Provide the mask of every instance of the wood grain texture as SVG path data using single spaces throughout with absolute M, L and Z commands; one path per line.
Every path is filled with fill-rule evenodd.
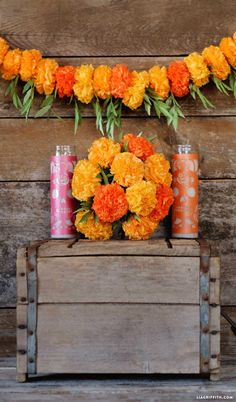
M 68 143 L 75 146 L 79 159 L 87 157 L 87 150 L 91 146 L 91 142 L 101 135 L 96 131 L 94 119 L 86 119 L 80 127 L 76 136 L 73 132 L 73 119 L 65 119 L 61 121 L 55 119 L 30 120 L 27 124 L 24 120 L 6 119 L 0 119 L 0 127 L 2 146 L 0 152 L 0 180 L 4 181 L 9 180 L 49 180 L 49 157 L 54 150 L 56 144 Z M 200 155 L 200 177 L 205 178 L 236 178 L 236 138 L 235 134 L 236 128 L 236 117 L 202 118 L 195 118 L 182 120 L 179 125 L 178 133 L 167 127 L 166 123 L 161 123 L 154 118 L 130 119 L 124 119 L 123 125 L 124 131 L 138 133 L 142 131 L 146 136 L 157 135 L 155 142 L 157 152 L 164 152 L 169 159 L 177 143 L 186 143 L 190 142 Z M 221 139 L 224 134 L 224 140 Z
M 98 257 L 64 257 L 42 258 L 38 259 L 38 303 L 87 303 L 180 303 L 190 303 L 195 304 L 199 303 L 199 257 L 187 257 L 119 256 L 100 256 Z
M 7 306 L 15 304 L 15 275 L 16 253 L 17 248 L 31 240 L 49 238 L 49 183 L 1 183 L 0 188 L 0 207 L 2 212 L 0 222 L 2 229 L 0 236 L 2 243 L 1 252 L 0 305 Z M 221 302 L 226 305 L 232 305 L 236 303 L 235 286 L 236 286 L 235 265 L 235 229 L 236 225 L 235 218 L 234 209 L 236 193 L 236 180 L 211 180 L 209 181 L 201 181 L 200 186 L 200 231 L 201 235 L 210 239 L 215 242 L 220 242 L 222 274 L 221 281 L 222 287 L 221 298 Z M 160 236 L 165 236 L 168 229 L 161 225 L 159 233 Z M 9 207 L 11 212 L 9 215 Z
M 20 383 L 24 378 L 24 376 L 27 371 L 27 305 L 24 305 L 20 304 L 22 305 L 17 305 L 17 374 L 19 375 L 18 379 Z
M 199 372 L 199 306 L 193 306 L 174 306 L 102 304 L 82 304 L 76 305 L 59 304 L 55 305 L 38 305 L 38 326 L 37 330 L 38 338 L 37 372 L 57 372 L 94 373 L 98 372 L 109 373 L 133 373 L 138 372 L 143 373 L 164 372 L 195 373 Z
M 232 35 L 235 29 L 235 16 L 236 6 L 233 0 L 218 1 L 217 7 L 212 7 L 212 2 L 201 0 L 197 2 L 184 0 L 177 1 L 153 0 L 149 1 L 133 0 L 116 1 L 106 0 L 94 0 L 94 2 L 70 0 L 66 3 L 61 0 L 44 0 L 40 3 L 35 1 L 27 0 L 23 2 L 12 0 L 1 0 L 1 17 L 0 21 L 1 33 L 10 41 L 12 46 L 24 48 L 38 48 L 47 56 L 61 55 L 78 56 L 105 55 L 111 56 L 120 55 L 177 55 L 201 50 L 209 44 L 217 44 L 222 36 Z M 206 27 L 206 15 L 211 15 L 207 20 L 207 30 Z
M 16 312 L 14 308 L 10 309 L 1 309 L 0 307 L 0 357 L 15 356 L 16 350 Z
M 221 359 L 223 364 L 228 365 L 233 364 L 235 367 L 235 373 L 236 371 L 236 337 L 232 332 L 230 324 L 222 317 L 221 320 L 221 330 L 222 334 L 221 339 L 221 343 L 222 357 Z M 235 323 L 236 321 L 236 307 L 223 307 L 222 309 Z

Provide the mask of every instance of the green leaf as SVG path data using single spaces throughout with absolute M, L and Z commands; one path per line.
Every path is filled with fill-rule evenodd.
M 28 80 L 30 81 L 26 81 L 28 82 L 24 85 L 22 93 L 25 94 L 30 88 L 34 87 L 34 82 L 32 80 Z
M 95 225 L 98 224 L 99 220 L 99 218 L 97 214 L 94 214 L 94 221 Z
M 74 134 L 78 133 L 77 132 L 78 126 L 81 122 L 82 121 L 82 117 L 78 102 L 77 102 L 75 98 L 75 106 L 74 111 L 75 115 L 74 120 Z
M 48 106 L 45 106 L 39 110 L 38 111 L 35 115 L 34 117 L 36 118 L 44 116 L 44 115 L 50 111 L 51 107 L 51 105 L 46 105 Z
M 123 152 L 128 152 L 129 148 L 129 142 L 127 141 L 125 141 L 123 145 Z
M 158 137 L 156 136 L 158 135 L 152 135 L 154 136 L 151 136 L 146 139 L 149 139 L 147 140 L 151 142 Z
M 87 223 L 88 220 L 91 213 L 91 211 L 89 211 L 85 213 L 81 218 L 79 222 L 80 223 Z
M 133 216 L 135 220 L 140 221 L 140 217 L 135 213 L 134 212 Z

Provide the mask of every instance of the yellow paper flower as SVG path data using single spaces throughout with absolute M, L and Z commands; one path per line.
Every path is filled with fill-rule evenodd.
M 236 67 L 236 44 L 234 40 L 230 37 L 226 37 L 221 40 L 220 45 L 219 44 L 220 49 L 226 58 L 228 62 L 231 66 Z
M 41 59 L 38 64 L 36 73 L 35 78 L 35 86 L 38 93 L 48 95 L 52 94 L 53 91 L 55 87 L 56 79 L 55 75 L 58 67 L 58 63 L 55 60 L 51 59 Z
M 105 168 L 110 166 L 112 163 L 115 156 L 116 155 L 120 153 L 121 145 L 117 143 L 116 144 L 113 140 L 103 137 L 96 140 L 94 141 L 89 151 L 88 159 L 93 163 L 96 165 L 99 165 Z
M 185 62 L 190 73 L 191 80 L 192 80 L 194 84 L 198 87 L 200 87 L 208 83 L 209 81 L 210 72 L 205 63 L 202 55 L 196 52 L 194 52 L 185 57 L 184 59 L 184 63 Z
M 85 211 L 81 211 L 77 213 L 75 222 L 75 226 L 77 230 L 83 234 L 88 238 L 92 240 L 107 240 L 112 237 L 113 232 L 112 229 L 112 224 L 108 223 L 103 223 L 99 221 L 95 224 L 94 218 L 92 212 L 87 221 L 88 222 L 80 222 L 81 219 L 86 212 Z
M 145 172 L 144 175 L 146 179 L 152 181 L 157 184 L 165 184 L 169 186 L 171 185 L 172 179 L 172 175 L 169 173 L 170 165 L 168 160 L 166 160 L 163 154 L 159 154 L 155 153 L 157 154 L 152 155 L 145 160 L 144 164 L 144 168 Z
M 111 94 L 111 83 L 112 69 L 108 66 L 102 65 L 98 67 L 94 70 L 93 85 L 94 91 L 96 96 L 100 97 L 101 99 L 105 99 L 109 97 Z
M 169 81 L 167 75 L 167 71 L 166 67 L 153 66 L 149 71 L 149 73 L 150 87 L 164 100 L 167 98 L 169 93 L 170 89 Z
M 80 160 L 77 164 L 74 170 L 72 181 L 72 195 L 77 199 L 81 201 L 87 201 L 90 197 L 94 196 L 96 188 L 101 185 L 100 180 L 97 176 L 100 172 L 99 168 L 94 165 L 94 164 L 87 160 Z
M 135 183 L 142 180 L 144 175 L 144 165 L 141 160 L 131 153 L 127 152 L 124 152 L 116 155 L 111 166 L 111 172 L 114 176 L 115 181 L 122 186 L 126 187 L 130 186 Z
M 124 94 L 123 103 L 128 107 L 133 110 L 137 109 L 138 107 L 142 105 L 143 100 L 145 92 L 145 90 L 149 85 L 149 75 L 147 71 L 138 72 L 134 71 L 132 73 L 132 81 L 131 86 L 128 87 Z
M 131 240 L 144 240 L 149 238 L 157 227 L 158 226 L 158 222 L 156 222 L 147 217 L 141 216 L 138 221 L 132 216 L 129 220 L 124 222 L 122 225 L 124 231 L 126 236 Z
M 3 62 L 4 58 L 8 51 L 9 47 L 9 46 L 5 39 L 4 39 L 0 37 L 0 66 Z
M 128 202 L 129 208 L 130 211 L 138 215 L 145 216 L 149 215 L 154 208 L 157 202 L 156 195 L 156 185 L 152 182 L 143 180 L 134 184 L 126 190 L 126 198 Z
M 92 65 L 88 65 L 82 65 L 76 68 L 75 75 L 75 83 L 73 87 L 74 92 L 79 101 L 83 103 L 89 104 L 92 100 L 94 95 L 93 84 L 93 77 L 94 69 Z
M 23 81 L 27 81 L 35 78 L 36 77 L 36 73 L 37 67 L 39 62 L 42 58 L 40 51 L 33 49 L 31 50 L 24 50 L 22 53 L 21 63 L 20 72 L 20 76 Z
M 214 76 L 221 80 L 225 80 L 228 76 L 230 72 L 230 67 L 225 58 L 223 53 L 222 52 L 219 47 L 211 45 L 203 50 L 202 54 L 205 62 L 209 67 L 211 71 Z
M 22 52 L 18 49 L 13 49 L 15 50 L 10 50 L 6 53 L 1 69 L 2 73 L 2 77 L 6 80 L 11 80 L 15 78 L 19 73 L 20 66 L 21 62 L 21 58 Z

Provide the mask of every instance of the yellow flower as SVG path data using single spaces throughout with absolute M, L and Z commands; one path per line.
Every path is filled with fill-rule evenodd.
M 173 176 L 169 173 L 170 165 L 168 160 L 166 160 L 163 154 L 159 154 L 155 153 L 157 154 L 152 155 L 145 160 L 144 164 L 144 168 L 145 172 L 144 175 L 146 179 L 152 181 L 157 184 L 165 184 L 169 186 L 171 185 L 172 177 Z
M 99 165 L 105 168 L 110 166 L 112 163 L 115 156 L 116 155 L 120 153 L 120 151 L 121 147 L 119 143 L 115 143 L 113 140 L 103 137 L 96 140 L 94 141 L 89 151 L 88 159 L 93 163 L 96 165 Z
M 24 50 L 22 53 L 21 63 L 20 74 L 21 78 L 23 81 L 27 81 L 35 78 L 36 76 L 36 70 L 39 62 L 42 58 L 40 51 L 33 49 L 31 50 Z
M 190 73 L 191 78 L 194 84 L 198 87 L 200 87 L 208 83 L 209 81 L 210 72 L 205 63 L 204 60 L 203 56 L 196 52 L 194 52 L 185 57 L 184 59 L 184 63 L 185 62 Z
M 21 62 L 21 57 L 22 53 L 19 49 L 15 49 L 7 52 L 3 61 L 3 63 L 1 68 L 2 74 L 3 72 L 2 77 L 6 80 L 11 80 L 15 78 L 19 73 L 20 66 Z
M 75 75 L 75 83 L 73 87 L 74 92 L 76 96 L 80 102 L 88 104 L 92 101 L 94 95 L 93 86 L 93 77 L 94 69 L 92 65 L 88 65 L 82 65 L 76 68 Z
M 226 37 L 222 39 L 219 46 L 221 51 L 222 51 L 228 62 L 231 66 L 236 67 L 236 44 L 234 40 L 230 37 Z
M 156 185 L 152 182 L 143 180 L 134 184 L 126 190 L 126 198 L 128 202 L 129 208 L 130 211 L 138 215 L 145 216 L 149 215 L 155 207 L 157 202 L 156 195 Z
M 94 165 L 94 164 L 87 160 L 80 160 L 77 164 L 74 170 L 72 181 L 72 195 L 77 199 L 83 201 L 87 201 L 90 197 L 94 196 L 96 188 L 101 184 L 100 180 L 97 176 L 100 172 L 99 168 Z
M 153 66 L 149 71 L 149 73 L 150 87 L 164 100 L 167 98 L 169 93 L 170 89 L 169 81 L 167 75 L 167 71 L 166 67 Z
M 99 221 L 95 224 L 94 218 L 92 212 L 87 221 L 88 222 L 80 222 L 81 219 L 86 212 L 85 211 L 81 211 L 77 213 L 75 222 L 75 226 L 77 230 L 83 234 L 88 238 L 92 240 L 107 240 L 112 237 L 113 232 L 112 229 L 112 224 L 108 223 L 103 223 Z
M 123 103 L 128 107 L 133 110 L 138 108 L 142 104 L 145 92 L 145 89 L 148 87 L 149 83 L 149 75 L 147 71 L 138 72 L 134 71 L 132 73 L 132 81 L 131 86 L 128 87 L 124 94 Z
M 108 66 L 102 65 L 98 67 L 97 67 L 94 72 L 93 85 L 94 91 L 96 96 L 100 97 L 101 99 L 105 99 L 109 97 L 111 94 L 111 83 L 112 69 Z
M 149 238 L 157 227 L 158 226 L 158 222 L 156 222 L 145 216 L 146 217 L 140 217 L 139 220 L 136 219 L 132 216 L 129 220 L 124 222 L 122 225 L 124 231 L 126 236 L 130 239 L 133 240 L 144 240 Z
M 35 86 L 38 93 L 41 94 L 50 95 L 53 91 L 55 87 L 56 77 L 55 78 L 56 71 L 58 67 L 58 63 L 55 60 L 51 59 L 41 59 L 38 63 L 37 69 L 35 77 Z
M 205 62 L 210 68 L 211 71 L 214 76 L 221 80 L 225 80 L 228 76 L 230 72 L 230 67 L 225 58 L 223 53 L 222 52 L 219 47 L 211 45 L 203 50 L 202 54 Z
M 128 152 L 122 152 L 124 153 L 117 154 L 114 159 L 111 166 L 111 172 L 114 176 L 115 181 L 122 186 L 126 187 L 130 186 L 138 181 L 142 181 L 144 174 L 144 165 L 142 161 L 133 154 Z
M 8 51 L 9 47 L 8 43 L 4 39 L 0 37 L 0 66 L 3 62 L 4 58 Z

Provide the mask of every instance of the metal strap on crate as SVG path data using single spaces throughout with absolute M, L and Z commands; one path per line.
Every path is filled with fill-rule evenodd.
M 210 315 L 209 312 L 209 299 L 210 285 L 209 287 L 210 280 L 209 276 L 210 258 L 210 246 L 207 241 L 203 239 L 199 239 L 198 241 L 200 245 L 200 307 L 200 370 L 203 374 L 209 372 L 210 351 L 209 320 Z
M 37 300 L 38 296 L 37 293 L 38 289 L 37 278 L 37 250 L 40 245 L 46 242 L 46 240 L 39 242 L 35 243 L 29 246 L 27 250 L 27 283 L 28 297 L 27 320 L 27 365 L 28 369 L 27 370 L 29 374 L 35 374 L 37 369 L 36 365 L 37 347 L 37 339 L 36 335 L 37 325 Z

